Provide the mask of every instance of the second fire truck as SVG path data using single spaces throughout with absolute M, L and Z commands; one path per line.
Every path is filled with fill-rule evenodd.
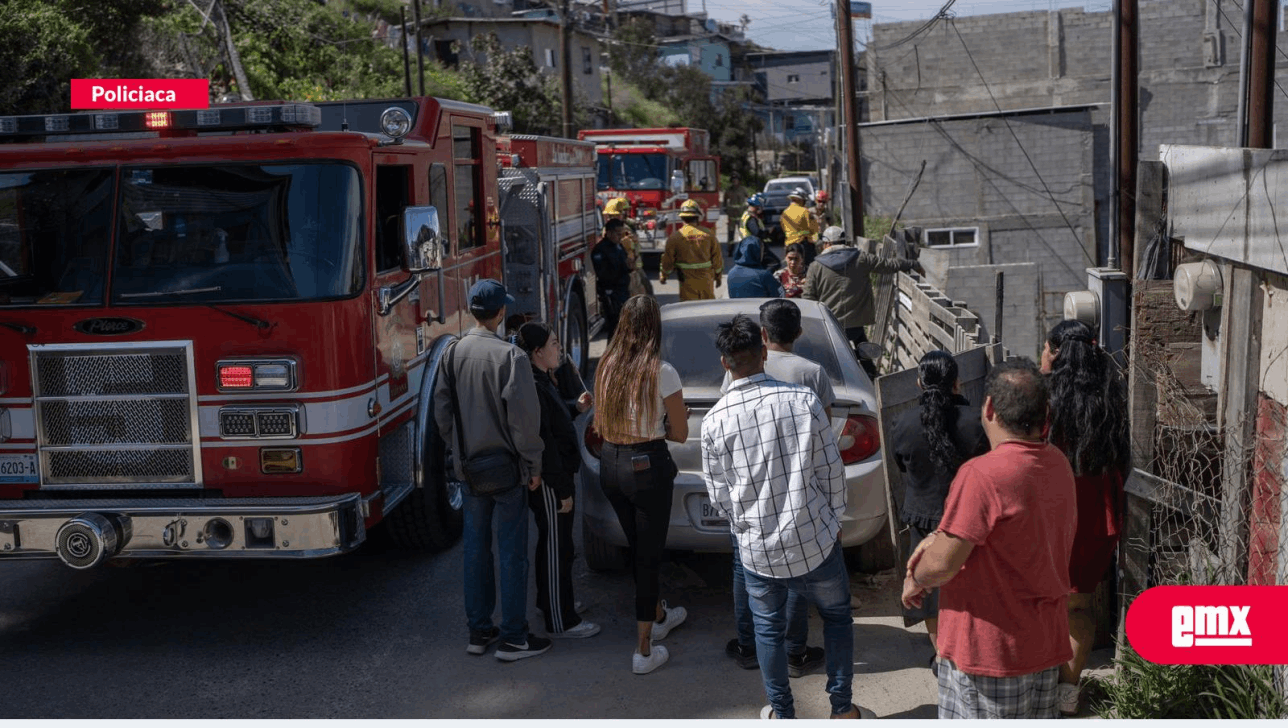
M 702 224 L 713 231 L 720 216 L 720 159 L 710 154 L 708 132 L 702 129 L 686 128 L 658 128 L 654 129 L 624 129 L 586 130 L 579 133 L 579 139 L 595 142 L 597 154 L 597 187 L 602 203 L 612 198 L 625 197 L 631 204 L 631 220 L 645 255 L 655 257 L 661 254 L 666 238 L 680 226 L 678 212 L 684 200 L 695 199 L 706 213 Z

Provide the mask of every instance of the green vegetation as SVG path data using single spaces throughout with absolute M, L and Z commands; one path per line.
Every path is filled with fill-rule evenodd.
M 466 96 L 497 109 L 511 111 L 513 118 L 515 132 L 531 134 L 556 134 L 562 125 L 559 88 L 556 77 L 541 74 L 535 63 L 530 48 L 523 47 L 505 51 L 494 33 L 471 38 L 471 50 L 476 54 L 482 54 L 486 60 L 481 64 L 465 64 L 463 69 L 464 91 Z
M 1127 719 L 1160 718 L 1252 719 L 1272 719 L 1288 717 L 1288 705 L 1275 687 L 1272 666 L 1215 666 L 1161 665 L 1148 662 L 1129 647 L 1117 661 L 1115 674 L 1110 679 L 1093 681 L 1088 687 L 1093 708 L 1101 717 Z
M 7 0 L 0 6 L 0 65 L 0 112 L 22 114 L 42 113 L 67 110 L 70 94 L 70 79 L 107 77 L 128 78 L 149 77 L 153 65 L 136 39 L 143 34 L 144 18 L 169 12 L 174 4 L 168 0 L 116 0 L 106 3 L 95 0 Z

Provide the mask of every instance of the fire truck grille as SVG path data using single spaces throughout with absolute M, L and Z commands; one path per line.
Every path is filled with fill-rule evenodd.
M 32 346 L 31 353 L 42 488 L 87 488 L 198 487 L 201 481 L 196 432 L 196 400 L 192 380 L 191 345 L 187 342 L 162 342 L 111 347 L 92 345 Z

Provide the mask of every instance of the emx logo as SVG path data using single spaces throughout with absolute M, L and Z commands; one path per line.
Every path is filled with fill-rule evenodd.
M 1172 611 L 1172 647 L 1182 648 L 1211 646 L 1216 647 L 1252 647 L 1252 640 L 1247 621 L 1251 606 L 1173 606 Z
M 1134 649 L 1145 659 L 1162 664 L 1288 664 L 1288 626 L 1283 619 L 1288 587 L 1188 587 L 1159 587 L 1148 590 L 1135 599 L 1130 606 L 1126 620 L 1127 636 Z

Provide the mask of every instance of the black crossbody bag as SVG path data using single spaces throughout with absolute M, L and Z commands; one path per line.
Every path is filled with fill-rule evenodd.
M 455 422 L 457 457 L 461 459 L 464 476 L 472 495 L 480 497 L 501 495 L 520 485 L 520 475 L 517 459 L 513 453 L 505 449 L 494 449 L 472 456 L 467 456 L 463 440 L 463 429 L 454 371 L 454 353 L 459 340 L 452 344 L 446 362 L 448 383 Z

